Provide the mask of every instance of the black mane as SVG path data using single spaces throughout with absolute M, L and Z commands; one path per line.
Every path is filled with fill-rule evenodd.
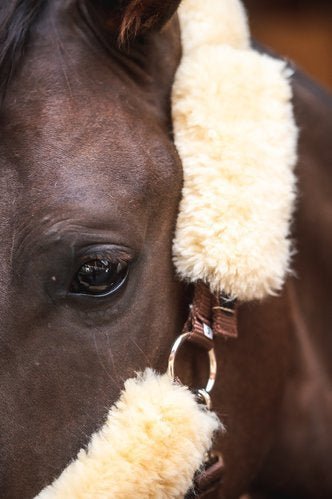
M 46 4 L 47 0 L 0 0 L 1 4 L 0 9 L 0 102 L 4 99 L 8 85 L 17 67 L 21 60 L 28 41 L 30 29 L 37 18 L 42 8 Z

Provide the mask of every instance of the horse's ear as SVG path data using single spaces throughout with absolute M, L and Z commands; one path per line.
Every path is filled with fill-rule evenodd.
M 88 4 L 93 8 L 94 12 L 99 14 L 103 19 L 108 29 L 117 37 L 118 41 L 122 44 L 133 39 L 137 36 L 152 30 L 158 30 L 169 20 L 176 10 L 181 0 L 88 0 Z

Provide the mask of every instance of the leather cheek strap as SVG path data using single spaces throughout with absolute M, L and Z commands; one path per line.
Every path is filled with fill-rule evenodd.
M 204 470 L 198 472 L 195 477 L 194 484 L 194 488 L 186 494 L 185 499 L 200 499 L 205 497 L 209 494 L 217 489 L 221 484 L 224 472 L 224 463 L 220 455 L 215 457 L 213 457 Z
M 188 319 L 185 324 L 183 333 L 188 333 L 188 340 L 200 347 L 208 351 L 214 347 L 214 337 L 235 338 L 238 336 L 237 323 L 237 303 L 224 296 L 217 296 L 212 294 L 208 286 L 204 282 L 200 281 L 195 284 L 193 301 L 190 311 Z M 185 499 L 202 498 L 217 489 L 221 484 L 224 473 L 224 463 L 220 453 L 212 453 L 202 469 L 197 472 L 194 481 L 194 489 L 187 494 Z
M 189 315 L 184 327 L 184 332 L 189 333 L 188 340 L 209 351 L 213 346 L 213 339 L 215 335 L 217 337 L 234 338 L 238 337 L 237 324 L 237 304 L 235 300 L 230 300 L 223 295 L 219 296 L 212 294 L 208 286 L 203 281 L 198 281 L 195 285 L 193 301 Z

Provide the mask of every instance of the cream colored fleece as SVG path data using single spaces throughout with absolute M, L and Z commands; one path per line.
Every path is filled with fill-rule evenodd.
M 134 379 L 127 380 L 119 401 L 109 412 L 106 422 L 99 432 L 93 435 L 88 448 L 79 452 L 77 459 L 70 464 L 53 484 L 42 491 L 35 499 L 159 499 L 182 498 L 192 484 L 194 473 L 201 466 L 206 452 L 211 446 L 214 432 L 220 428 L 220 423 L 215 414 L 208 411 L 197 404 L 194 396 L 187 388 L 171 382 L 167 375 L 160 376 L 148 369 L 144 374 Z
M 243 8 L 238 0 L 183 0 L 179 12 L 181 24 L 183 55 L 174 84 L 172 102 L 175 142 L 183 163 L 184 185 L 173 248 L 174 260 L 179 276 L 192 283 L 200 279 L 210 284 L 212 291 L 222 292 L 244 301 L 262 298 L 281 289 L 290 265 L 291 249 L 289 231 L 295 196 L 295 180 L 293 169 L 296 162 L 297 129 L 294 122 L 291 100 L 292 94 L 289 79 L 291 72 L 284 62 L 258 53 L 250 48 L 247 22 Z

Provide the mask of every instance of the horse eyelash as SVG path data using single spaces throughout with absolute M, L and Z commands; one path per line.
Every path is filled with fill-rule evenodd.
M 126 253 L 122 251 L 114 250 L 116 251 L 106 251 L 96 252 L 83 255 L 85 256 L 81 259 L 80 266 L 81 266 L 93 260 L 108 260 L 114 264 L 128 264 L 132 261 L 132 257 Z

